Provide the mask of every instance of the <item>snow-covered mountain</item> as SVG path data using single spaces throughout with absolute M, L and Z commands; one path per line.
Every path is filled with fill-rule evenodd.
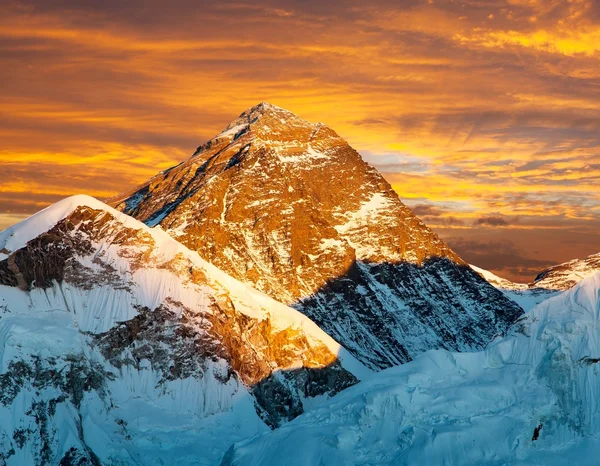
M 361 159 L 360 155 L 327 125 L 310 123 L 287 111 L 264 102 L 242 113 L 224 131 L 197 149 L 190 159 L 159 174 L 137 188 L 106 202 L 151 226 L 157 226 L 230 275 L 303 312 L 371 369 L 379 369 L 406 362 L 427 349 L 479 350 L 520 316 L 523 310 L 480 277 L 406 207 L 381 175 Z
M 599 446 L 600 414 L 595 394 L 600 393 L 598 319 L 600 312 L 600 254 L 545 270 L 532 285 L 515 284 L 464 262 L 401 203 L 389 184 L 328 126 L 311 123 L 266 102 L 244 112 L 226 130 L 199 148 L 190 159 L 109 202 L 119 210 L 84 195 L 69 198 L 0 233 L 0 465 L 109 465 L 220 464 L 226 465 L 523 464 L 585 464 Z
M 231 443 L 281 425 L 371 373 L 307 317 L 230 277 L 158 229 L 153 229 L 85 195 L 63 200 L 0 234 L 0 465 L 110 465 L 217 464 Z
M 577 259 L 554 266 L 548 268 L 538 274 L 533 283 L 536 287 L 554 290 L 565 290 L 570 288 L 583 279 L 593 275 L 596 271 L 600 270 L 600 253 L 591 255 L 584 259 Z
M 222 462 L 224 466 L 265 466 L 276 465 L 301 466 L 318 464 L 337 465 L 477 465 L 486 464 L 509 465 L 597 465 L 600 445 L 600 374 L 600 340 L 598 336 L 600 309 L 600 271 L 564 293 L 546 300 L 516 322 L 506 337 L 496 339 L 485 351 L 477 353 L 452 353 L 441 350 L 427 352 L 408 364 L 377 373 L 372 378 L 346 390 L 321 407 L 272 432 L 239 443 L 230 449 Z M 298 454 L 298 445 L 302 445 L 302 454 Z

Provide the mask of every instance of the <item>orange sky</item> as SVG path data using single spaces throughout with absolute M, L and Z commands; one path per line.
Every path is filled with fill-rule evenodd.
M 188 156 L 245 109 L 265 99 L 313 121 L 323 121 L 335 129 L 385 175 L 406 203 L 468 260 L 510 278 L 526 280 L 547 265 L 600 251 L 600 3 L 587 0 L 426 0 L 332 1 L 300 0 L 251 2 L 72 0 L 0 3 L 0 65 L 3 77 L 0 89 L 0 168 L 0 229 L 69 194 L 86 193 L 102 198 L 123 191 Z

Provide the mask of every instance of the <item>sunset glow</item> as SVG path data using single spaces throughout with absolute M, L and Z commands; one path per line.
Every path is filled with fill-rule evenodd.
M 0 65 L 4 73 L 0 92 L 0 165 L 4 175 L 0 184 L 0 230 L 66 196 L 82 192 L 102 199 L 126 190 L 191 155 L 197 146 L 216 134 L 245 109 L 267 100 L 311 121 L 322 121 L 334 129 L 384 174 L 406 204 L 467 260 L 511 279 L 527 281 L 546 266 L 600 252 L 600 3 L 589 0 L 501 0 L 301 1 L 226 2 L 182 1 L 104 2 L 74 0 L 0 3 Z

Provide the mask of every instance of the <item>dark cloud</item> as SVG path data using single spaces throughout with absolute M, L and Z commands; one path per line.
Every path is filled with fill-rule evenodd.
M 415 215 L 420 216 L 424 216 L 437 217 L 442 214 L 442 210 L 437 207 L 430 204 L 418 204 L 411 207 L 411 209 Z
M 359 126 L 366 125 L 364 126 L 377 125 L 386 125 L 390 123 L 390 121 L 388 120 L 383 119 L 379 118 L 367 118 L 369 119 L 355 120 L 354 119 L 353 123 Z
M 475 220 L 475 225 L 482 226 L 490 226 L 495 227 L 508 226 L 509 224 L 505 218 L 501 216 L 488 216 L 486 217 L 480 217 Z
M 466 225 L 465 221 L 461 219 L 454 216 L 442 217 L 433 215 L 428 217 L 427 215 L 420 218 L 428 225 L 432 225 L 450 227 L 458 227 Z
M 538 110 L 528 109 L 495 110 L 481 111 L 466 109 L 459 112 L 454 109 L 442 110 L 435 115 L 426 115 L 420 112 L 406 113 L 395 119 L 395 123 L 401 128 L 405 130 L 426 126 L 436 133 L 461 135 L 464 145 L 476 136 L 484 136 L 497 140 L 499 147 L 491 148 L 489 152 L 500 151 L 503 143 L 518 140 L 529 141 L 538 141 L 544 144 L 544 149 L 539 153 L 546 153 L 557 150 L 566 151 L 581 147 L 600 147 L 600 113 L 596 110 L 573 107 Z M 597 89 L 590 88 L 586 96 L 595 95 L 600 106 L 600 97 Z M 533 165 L 548 163 L 550 161 L 531 161 Z M 570 86 L 562 86 L 560 91 L 564 92 Z M 529 169 L 523 163 L 522 169 Z M 455 92 L 464 92 L 458 88 Z M 572 99 L 574 93 L 570 93 Z
M 515 171 L 519 172 L 533 170 L 551 166 L 553 164 L 559 162 L 568 162 L 568 159 L 545 159 L 541 160 L 533 160 L 521 165 L 516 167 Z

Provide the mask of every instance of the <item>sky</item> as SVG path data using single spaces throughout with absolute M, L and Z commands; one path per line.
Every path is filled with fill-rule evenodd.
M 589 0 L 372 0 L 205 1 L 201 0 L 80 0 L 24 1 L 0 0 L 0 171 L 0 230 L 68 195 L 86 193 L 103 199 L 140 183 L 159 171 L 189 157 L 197 146 L 216 135 L 243 110 L 266 100 L 310 120 L 328 124 L 383 173 L 405 203 L 468 261 L 512 280 L 529 281 L 546 266 L 600 252 L 600 3 Z

